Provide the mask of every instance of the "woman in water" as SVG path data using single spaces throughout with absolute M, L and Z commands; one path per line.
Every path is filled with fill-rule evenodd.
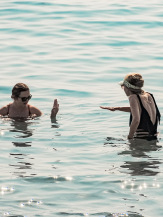
M 42 115 L 42 112 L 37 108 L 36 107 L 29 104 L 28 103 L 32 96 L 30 93 L 29 87 L 26 84 L 22 83 L 17 83 L 13 88 L 11 97 L 13 100 L 13 102 L 5 106 L 0 109 L 0 116 L 6 116 L 10 118 L 31 118 L 38 117 Z M 56 118 L 57 113 L 59 109 L 59 106 L 57 100 L 55 98 L 53 107 L 51 111 L 51 118 L 54 119 Z
M 152 94 L 144 91 L 142 88 L 144 84 L 144 81 L 141 75 L 137 73 L 132 73 L 127 75 L 126 75 L 124 79 L 120 84 L 128 98 L 129 99 L 130 107 L 105 107 L 101 106 L 102 109 L 107 109 L 111 111 L 115 111 L 117 110 L 125 112 L 130 112 L 130 128 L 129 132 L 128 139 L 132 139 L 133 137 L 146 138 L 157 138 L 157 126 L 161 116 L 154 98 Z

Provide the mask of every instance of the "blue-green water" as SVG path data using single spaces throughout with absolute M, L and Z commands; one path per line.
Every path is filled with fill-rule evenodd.
M 74 1 L 30 0 L 5 0 L 0 2 L 0 90 L 1 94 L 0 105 L 5 105 L 10 102 L 11 89 L 15 83 L 23 82 L 29 85 L 33 97 L 30 103 L 41 109 L 44 114 L 41 118 L 24 122 L 1 119 L 0 124 L 1 145 L 0 152 L 0 216 L 24 216 L 28 217 L 43 216 L 53 217 L 72 216 L 118 217 L 122 216 L 137 217 L 163 217 L 162 200 L 163 179 L 162 122 L 159 128 L 160 135 L 158 142 L 141 141 L 130 143 L 126 140 L 128 133 L 128 113 L 101 111 L 99 105 L 122 106 L 128 105 L 128 101 L 125 95 L 117 84 L 128 72 L 137 72 L 142 74 L 145 80 L 145 85 L 144 89 L 154 94 L 161 112 L 163 108 L 162 88 L 163 84 L 163 14 L 162 10 L 163 4 L 161 0 L 141 1 L 98 1 L 92 0 L 88 1 L 78 0 Z M 50 111 L 55 97 L 59 100 L 60 109 L 56 124 L 50 122 Z

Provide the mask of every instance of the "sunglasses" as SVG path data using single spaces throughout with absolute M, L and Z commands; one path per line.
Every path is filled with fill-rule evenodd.
M 18 97 L 21 98 L 22 102 L 24 102 L 31 99 L 32 97 L 31 93 L 28 97 Z

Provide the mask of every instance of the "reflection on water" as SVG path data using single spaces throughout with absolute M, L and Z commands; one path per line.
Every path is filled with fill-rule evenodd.
M 33 163 L 29 162 L 31 159 L 32 158 L 28 155 L 30 154 L 26 154 L 27 150 L 28 149 L 24 149 L 25 148 L 29 148 L 32 146 L 32 142 L 30 141 L 22 141 L 32 136 L 34 131 L 35 130 L 28 128 L 34 123 L 29 120 L 19 119 L 13 119 L 15 120 L 11 120 L 10 124 L 12 128 L 9 131 L 15 134 L 13 138 L 16 138 L 20 140 L 21 141 L 13 141 L 12 144 L 19 149 L 17 149 L 10 153 L 10 156 L 14 158 L 14 163 L 10 163 L 9 166 L 14 168 L 16 170 L 14 170 L 13 174 L 20 177 L 31 177 L 31 173 L 30 175 L 27 175 L 27 170 L 31 170 L 32 169 Z M 15 153 L 16 150 L 19 152 L 17 153 Z M 20 149 L 20 148 L 24 148 L 23 149 Z
M 73 216 L 78 217 L 85 216 L 90 217 L 88 216 L 99 217 L 143 217 L 142 215 L 136 212 L 132 213 L 132 212 L 127 213 L 129 212 L 113 213 L 107 212 L 91 213 L 79 213 L 81 212 L 76 213 L 64 212 L 60 212 L 56 214 L 58 214 L 58 216 Z
M 18 169 L 31 169 L 32 168 L 31 165 L 33 164 L 29 163 L 23 162 L 19 162 L 17 163 L 21 165 L 11 165 L 10 163 L 10 166 L 13 166 L 17 168 Z
M 37 174 L 31 174 L 31 171 L 29 175 L 27 170 L 31 170 L 33 165 L 33 163 L 29 162 L 32 160 L 29 157 L 29 155 L 23 154 L 18 154 L 10 153 L 10 157 L 11 156 L 15 159 L 13 163 L 9 164 L 9 166 L 14 168 L 13 175 L 15 175 L 19 177 L 31 177 Z
M 57 121 L 55 120 L 57 119 L 51 119 L 51 128 L 59 128 L 59 125 Z
M 34 156 L 38 147 L 39 146 L 33 146 L 33 141 L 35 141 L 35 137 L 37 137 L 37 135 L 41 135 L 41 133 L 37 131 L 37 134 L 36 131 L 37 125 L 39 125 L 38 119 L 12 119 L 4 118 L 2 119 L 4 128 L 5 129 L 1 130 L 1 134 L 5 140 L 8 135 L 10 140 L 9 146 L 9 150 L 7 152 L 10 157 L 8 162 L 7 162 L 11 169 L 10 172 L 11 173 L 15 176 L 20 177 L 32 177 L 36 175 L 35 168 L 40 165 L 36 165 L 37 160 Z M 51 128 L 59 128 L 59 125 L 55 119 L 55 121 L 53 120 L 51 124 Z M 53 150 L 57 150 L 54 147 Z M 11 145 L 12 143 L 13 147 Z
M 32 145 L 30 143 L 32 142 L 12 142 L 15 147 L 30 147 Z
M 26 121 L 22 119 L 18 119 L 16 120 L 12 120 L 11 123 L 11 127 L 13 127 L 13 129 L 10 129 L 10 132 L 15 132 L 19 134 L 15 136 L 18 138 L 24 138 L 31 137 L 33 134 L 33 129 L 28 129 L 28 128 L 33 122 Z
M 130 155 L 135 158 L 131 161 L 128 160 L 127 159 L 121 167 L 127 169 L 129 174 L 134 175 L 150 176 L 154 176 L 158 174 L 159 172 L 159 164 L 161 164 L 158 157 L 156 158 L 152 157 L 152 155 L 154 151 L 158 151 L 160 150 L 162 146 L 159 146 L 157 140 L 153 140 L 149 141 L 144 139 L 134 139 L 130 141 L 129 146 L 129 150 L 126 150 L 119 153 L 119 155 Z M 136 157 L 138 160 L 134 161 Z M 144 159 L 145 157 L 145 161 Z

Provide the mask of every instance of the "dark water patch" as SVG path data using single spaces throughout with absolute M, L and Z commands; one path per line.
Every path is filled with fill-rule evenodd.
M 19 23 L 21 19 L 21 24 L 23 20 L 24 26 L 26 25 L 29 27 L 29 25 L 27 23 L 27 22 L 31 22 L 30 23 L 30 27 L 40 27 L 42 25 L 38 22 L 42 19 L 38 16 L 38 17 L 31 15 L 33 16 L 28 16 L 26 17 L 22 15 L 16 16 L 7 17 L 6 20 L 11 21 L 9 22 L 15 21 L 19 21 Z M 32 29 L 31 28 L 28 29 L 27 31 L 30 29 L 31 33 L 32 31 Z M 37 25 L 36 22 L 36 21 L 38 21 Z
M 15 165 L 9 164 L 9 166 L 15 167 L 17 169 L 32 169 L 31 165 L 32 167 L 32 164 L 31 163 L 21 162 L 17 162 L 20 164 L 24 164 L 22 165 Z
M 111 60 L 115 60 L 128 61 L 126 62 L 130 61 L 134 61 L 136 60 L 131 57 L 113 57 L 109 56 L 111 57 L 107 56 L 102 56 L 104 57 L 99 57 L 99 59 L 106 61 Z M 115 81 L 115 77 L 111 79 L 114 79 L 114 83 Z M 120 43 L 120 42 L 119 41 L 119 43 Z
M 149 11 L 153 12 L 154 8 L 156 7 L 157 9 L 158 5 L 156 4 L 152 5 L 148 5 L 148 7 L 144 7 L 143 4 L 141 7 L 137 6 L 132 6 L 132 9 L 135 11 L 140 12 L 138 13 L 142 12 L 143 13 Z
M 10 132 L 19 132 L 25 134 L 23 135 L 16 135 L 15 138 L 27 138 L 32 136 L 34 134 L 30 131 L 26 131 L 22 132 L 24 131 L 10 130 Z
M 30 178 L 27 178 L 26 181 L 33 183 L 50 183 L 61 182 L 70 181 L 72 180 L 71 177 L 53 176 L 55 177 L 36 177 L 32 178 L 34 177 Z
M 11 91 L 11 87 L 4 86 L 0 86 L 0 90 L 1 94 L 5 93 L 4 94 L 12 92 Z
M 119 41 L 115 42 L 107 43 L 106 45 L 118 47 L 125 46 L 141 46 L 139 45 L 143 46 L 141 45 L 145 46 L 149 46 L 151 44 L 149 43 L 144 42 L 132 41 Z
M 60 32 L 66 33 L 70 33 L 68 32 L 72 33 L 71 32 L 74 33 L 78 31 L 76 29 L 68 28 L 67 29 L 65 28 L 63 29 L 61 29 Z M 65 47 L 65 49 L 66 49 L 66 48 Z
M 35 31 L 31 32 L 32 34 L 31 35 L 35 37 L 50 37 L 48 36 L 54 37 L 55 35 L 55 33 L 46 31 L 42 31 L 34 32 Z M 37 63 L 42 63 L 40 62 L 39 62 Z M 40 61 L 40 60 L 39 59 L 39 61 Z M 46 61 L 47 61 L 47 60 L 46 59 Z
M 49 13 L 47 12 L 44 13 L 48 14 L 53 14 L 51 13 L 62 15 L 71 15 L 71 16 L 76 18 L 80 17 L 78 18 L 88 17 L 86 18 L 94 17 L 98 15 L 104 14 L 108 15 L 106 14 L 117 14 L 117 13 L 121 15 L 129 15 L 127 14 L 131 15 L 131 10 L 127 9 L 121 9 L 107 10 L 103 9 L 95 10 L 93 9 L 87 10 L 86 11 L 84 7 L 83 10 L 78 9 L 80 8 L 74 9 L 76 8 L 72 9 L 72 6 L 75 7 L 75 5 L 69 6 L 71 5 L 66 5 L 66 8 L 68 8 L 67 6 L 71 7 L 71 9 L 67 10 L 65 10 L 55 11 L 55 7 L 59 6 L 58 5 L 54 5 L 54 11 L 50 11 Z M 59 5 L 62 6 L 64 5 Z
M 126 201 L 131 201 L 135 202 L 139 201 L 139 199 L 127 198 L 121 198 Z
M 59 214 L 57 215 L 66 216 L 85 216 L 85 214 L 81 213 L 72 213 L 64 212 L 60 212 L 56 214 Z
M 113 141 L 111 140 L 116 141 L 127 141 L 125 139 L 121 138 L 108 137 L 105 139 L 108 141 Z
M 16 1 L 14 2 L 13 3 L 13 4 L 20 5 L 31 6 L 29 5 L 36 6 L 52 6 L 55 5 L 49 2 L 45 2 L 41 1 L 43 2 L 39 1 L 41 2 L 31 1 Z
M 33 75 L 35 74 L 31 75 L 24 75 L 23 78 L 31 80 L 38 80 L 40 76 L 38 75 Z M 35 99 L 36 99 L 36 98 L 35 97 Z
M 107 137 L 106 139 L 106 143 L 105 141 L 104 146 L 108 145 L 108 144 L 112 146 L 113 147 L 117 147 L 117 144 L 127 144 L 127 140 L 122 138 Z
M 163 26 L 163 22 L 161 21 L 150 21 L 152 22 L 148 21 L 84 21 L 82 22 L 86 24 L 95 25 L 97 27 L 96 25 L 100 25 L 100 27 L 104 26 L 111 27 L 117 27 L 130 26 L 134 27 L 132 26 L 138 26 L 136 27 L 141 26 L 147 28 L 155 28 L 159 26 L 160 27 L 162 27 Z
M 15 153 L 17 154 L 10 153 L 10 155 L 17 156 L 27 156 L 24 154 L 19 154 Z
M 136 162 L 130 161 L 126 161 L 123 166 L 122 164 L 120 167 L 123 168 L 127 169 L 127 171 L 123 173 L 131 174 L 129 175 L 136 176 L 155 176 L 160 173 L 159 168 L 159 166 L 157 165 L 162 164 L 158 161 L 149 161 L 151 162 L 141 161 Z
M 40 56 L 44 55 L 42 56 L 46 55 L 45 56 L 49 54 L 49 52 L 41 51 L 43 52 L 39 52 L 35 53 L 39 56 Z M 39 76 L 38 75 L 38 77 L 39 77 Z
M 13 172 L 13 175 L 18 176 L 16 177 L 25 179 L 33 177 L 33 175 L 26 175 L 26 172 Z
M 106 46 L 121 47 L 126 46 L 124 47 L 131 46 L 147 46 L 151 45 L 151 43 L 135 41 L 128 41 L 130 40 L 126 41 L 121 40 L 119 41 L 112 41 L 108 43 L 108 42 L 101 41 L 95 42 L 87 42 L 75 44 L 73 45 L 79 46 L 83 46 L 81 47 L 85 46 L 87 47 L 96 46 L 96 47 L 101 45 Z M 131 58 L 127 57 L 105 57 L 103 58 L 103 57 L 99 59 L 111 60 L 122 59 L 120 60 L 131 61 L 131 60 L 134 61 Z
M 161 17 L 162 18 L 163 17 L 163 13 L 159 14 L 160 13 L 156 14 L 157 17 Z
M 6 211 L 3 215 L 3 216 L 16 217 L 25 217 L 22 215 L 15 215 L 17 214 L 13 215 L 7 212 Z
M 5 16 L 3 15 L 7 16 L 6 15 L 12 16 L 10 15 L 15 14 L 17 15 L 20 14 L 28 14 L 33 13 L 36 11 L 29 9 L 31 10 L 26 9 L 22 9 L 21 7 L 21 9 L 15 8 L 4 8 L 6 9 L 1 9 L 0 12 L 0 16 Z
M 135 212 L 113 212 L 115 213 L 111 212 L 113 213 L 105 212 L 101 212 L 93 214 L 89 214 L 90 216 L 101 217 L 123 217 L 121 216 L 126 217 L 144 217 L 140 214 Z
M 66 97 L 67 96 L 74 97 L 91 97 L 92 95 L 92 93 L 84 91 L 71 90 L 65 89 L 57 89 L 56 92 L 56 94 L 60 94 L 58 95 Z
M 56 214 L 63 216 L 87 216 L 102 217 L 123 217 L 121 216 L 126 217 L 144 217 L 140 214 L 135 212 L 134 214 L 134 212 L 130 213 L 132 212 L 125 212 L 117 213 L 119 212 L 111 213 L 107 212 L 91 213 L 75 213 L 63 212 L 59 212 Z
M 153 59 L 159 60 L 163 60 L 163 56 L 152 56 Z
M 22 52 L 25 53 L 23 52 L 27 53 L 32 51 L 28 49 L 23 46 L 19 46 L 13 45 L 15 46 L 9 46 L 5 48 L 11 52 L 16 52 L 14 51 L 18 52 Z M 24 30 L 20 29 L 22 30 L 17 30 L 19 29 L 13 31 L 16 33 L 19 33 L 24 32 L 25 34 Z M 28 29 L 27 32 L 29 32 Z
M 121 182 L 121 180 L 117 180 L 105 181 L 100 180 L 98 181 L 94 179 L 98 177 L 90 177 L 89 180 L 82 180 L 82 176 L 80 179 L 80 181 L 78 181 L 79 183 L 86 186 L 87 185 L 89 185 L 89 187 L 91 183 L 91 186 L 109 186 L 110 185 L 111 187 L 113 183 L 113 185 L 116 184 L 120 184 Z
M 31 147 L 31 144 L 28 144 L 32 142 L 12 142 L 15 147 Z
M 24 64 L 22 63 L 14 63 L 9 65 L 14 68 L 16 67 L 17 68 L 24 68 Z
M 19 46 L 13 45 L 15 46 L 6 46 L 1 49 L 1 52 L 8 53 L 8 52 L 12 53 L 12 52 L 16 53 L 14 52 L 19 53 L 19 52 L 22 53 L 20 52 L 24 53 L 27 52 L 25 53 L 31 52 L 31 50 L 26 48 L 23 46 Z M 21 29 L 20 32 L 18 31 L 20 30 L 13 30 L 15 31 L 13 32 L 10 28 L 9 32 L 13 34 L 14 33 L 19 33 L 22 31 L 25 32 L 22 30 Z M 21 63 L 17 64 L 15 63 L 12 65 L 11 63 L 11 66 L 18 66 L 16 65 L 20 66 L 18 65 L 23 66 L 25 66 Z M 5 30 L 0 30 L 0 32 L 3 31 Z M 28 30 L 27 32 L 29 32 Z
M 135 212 L 135 213 L 122 212 L 120 213 L 115 212 L 115 213 L 104 212 L 94 213 L 74 213 L 64 212 L 60 212 L 56 214 L 59 214 L 57 215 L 66 216 L 87 216 L 102 217 L 123 217 L 121 216 L 126 217 L 141 217 L 142 215 Z
M 127 41 L 120 40 L 120 41 L 118 40 L 116 41 L 110 41 L 109 44 L 107 40 L 107 42 L 102 41 L 90 42 L 85 42 L 74 44 L 76 46 L 86 47 L 101 46 L 101 45 L 106 46 L 121 47 L 126 46 L 124 47 L 131 46 L 147 46 L 151 45 L 151 43 L 136 41 L 127 40 Z M 111 60 L 121 59 L 122 60 L 130 61 L 132 60 L 131 57 L 103 57 L 105 58 L 100 58 L 100 59 Z
M 94 46 L 98 46 L 98 44 L 102 43 L 100 42 L 82 42 L 80 43 L 74 44 L 74 45 L 83 47 L 84 46 L 89 47 Z
M 68 8 L 76 5 L 72 4 L 74 5 L 68 4 L 67 4 L 60 2 L 62 3 L 56 2 L 54 1 L 53 3 L 49 2 L 41 1 L 36 2 L 38 1 L 14 1 L 13 4 L 22 5 L 29 6 L 50 6 L 52 8 L 53 5 L 55 7 L 53 8 L 59 7 L 63 7 L 64 10 L 64 8 Z M 77 4 L 76 6 L 78 6 Z M 50 7 L 46 7 L 48 8 Z
M 50 12 L 48 13 L 42 13 L 42 15 L 45 15 L 41 18 L 44 20 L 65 20 L 65 17 L 63 13 L 61 16 L 56 15 L 56 13 L 55 12 L 51 13 Z
M 128 216 L 131 217 L 144 217 L 144 215 L 142 215 L 136 212 L 128 212 Z
M 90 216 L 101 217 L 113 217 L 113 214 L 108 212 L 98 212 L 100 213 L 89 214 Z

